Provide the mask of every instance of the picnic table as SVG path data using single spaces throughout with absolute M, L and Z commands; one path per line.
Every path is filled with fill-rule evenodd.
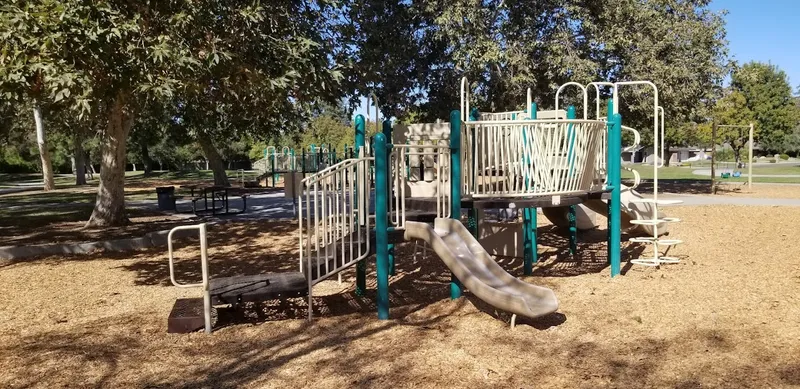
M 249 195 L 243 192 L 242 188 L 226 186 L 203 184 L 189 184 L 185 185 L 181 185 L 181 189 L 189 189 L 192 203 L 192 211 L 196 214 L 210 213 L 213 215 L 221 214 L 240 213 L 245 212 L 246 208 L 246 200 Z M 234 193 L 243 199 L 243 204 L 242 209 L 235 212 L 231 212 L 229 206 L 229 195 Z M 198 202 L 203 201 L 203 209 L 198 208 Z M 211 207 L 209 207 L 209 199 L 210 197 Z M 194 195 L 197 191 L 197 196 Z

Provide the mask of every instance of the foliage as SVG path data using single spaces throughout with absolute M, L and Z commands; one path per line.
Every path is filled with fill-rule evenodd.
M 731 78 L 731 88 L 745 96 L 745 105 L 752 114 L 758 133 L 757 139 L 761 146 L 772 151 L 782 151 L 784 139 L 798 124 L 800 117 L 800 112 L 791 94 L 791 90 L 786 73 L 774 65 L 756 62 L 750 62 L 735 70 Z
M 730 162 L 735 161 L 735 158 L 733 150 L 728 148 L 720 148 L 722 149 L 717 149 L 717 150 L 714 157 L 716 162 Z
M 555 90 L 563 82 L 617 81 L 651 79 L 658 83 L 660 103 L 667 109 L 667 128 L 692 120 L 699 121 L 703 114 L 704 102 L 712 100 L 727 70 L 724 23 L 721 14 L 710 11 L 706 0 L 680 1 L 659 0 L 588 2 L 580 0 L 520 2 L 461 0 L 384 3 L 376 0 L 357 0 L 350 9 L 351 28 L 346 35 L 352 41 L 355 75 L 363 78 L 360 87 L 363 95 L 372 90 L 377 94 L 384 115 L 404 120 L 409 114 L 426 121 L 447 118 L 451 110 L 459 106 L 459 78 L 464 75 L 471 81 L 472 105 L 486 111 L 498 111 L 522 108 L 528 86 L 542 109 L 552 108 Z M 652 124 L 652 102 L 648 108 L 647 95 L 641 89 L 625 88 L 622 97 L 628 109 L 623 110 L 624 123 L 644 130 Z M 566 95 L 565 103 L 577 103 L 573 90 Z
M 102 118 L 101 139 L 103 157 L 98 198 L 92 220 L 99 224 L 125 223 L 122 173 L 124 169 L 128 135 L 137 118 L 151 103 L 161 104 L 164 109 L 179 114 L 183 132 L 206 131 L 223 142 L 233 134 L 275 132 L 283 123 L 299 123 L 313 101 L 338 98 L 339 72 L 331 61 L 335 41 L 329 30 L 332 8 L 329 2 L 305 1 L 269 3 L 204 0 L 193 2 L 111 1 L 55 0 L 9 1 L 0 7 L 0 96 L 4 100 L 18 102 L 32 92 L 46 94 L 53 102 L 65 104 L 77 112 Z
M 794 153 L 795 156 L 800 156 L 800 124 L 794 128 L 791 133 L 787 134 L 784 138 L 783 150 L 784 150 L 788 153 Z
M 300 146 L 305 149 L 308 149 L 310 145 L 314 144 L 317 146 L 326 145 L 329 151 L 333 151 L 334 147 L 339 152 L 343 151 L 346 145 L 353 146 L 354 142 L 355 134 L 352 126 L 338 118 L 328 114 L 323 114 L 312 119 L 307 130 L 303 134 Z

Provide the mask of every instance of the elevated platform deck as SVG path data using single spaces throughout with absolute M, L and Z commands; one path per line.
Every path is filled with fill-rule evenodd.
M 475 209 L 536 208 L 561 207 L 579 204 L 584 202 L 591 197 L 589 192 L 581 192 L 568 195 L 560 195 L 555 205 L 553 196 L 521 197 L 512 198 L 510 197 L 495 197 L 481 198 L 463 197 L 461 200 L 461 207 L 465 209 Z M 437 207 L 436 201 L 436 197 L 419 197 L 405 199 L 407 208 L 420 212 L 435 212 Z M 593 197 L 597 194 L 592 193 Z

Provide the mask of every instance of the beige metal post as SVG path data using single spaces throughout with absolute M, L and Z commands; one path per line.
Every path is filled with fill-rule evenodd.
M 753 123 L 750 123 L 749 128 L 749 151 L 748 174 L 748 190 L 752 191 L 752 174 L 753 152 L 753 137 L 754 127 Z

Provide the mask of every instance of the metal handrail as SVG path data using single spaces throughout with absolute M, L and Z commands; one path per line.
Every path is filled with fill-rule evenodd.
M 171 229 L 167 236 L 168 244 L 168 250 L 170 279 L 173 285 L 182 288 L 190 288 L 201 287 L 203 291 L 205 332 L 210 334 L 212 325 L 211 318 L 211 306 L 209 286 L 209 271 L 207 249 L 206 224 L 202 224 L 186 226 L 179 226 Z M 189 284 L 182 284 L 177 281 L 175 276 L 173 246 L 172 237 L 175 232 L 183 230 L 194 230 L 198 230 L 200 242 L 201 266 L 202 279 L 201 283 Z
M 330 166 L 303 179 L 301 182 L 305 184 L 313 184 L 321 180 L 329 177 L 335 174 L 336 170 L 350 166 L 358 163 L 362 160 L 374 160 L 374 157 L 362 157 L 360 158 L 355 158 L 347 159 Z
M 563 89 L 568 86 L 576 86 L 582 91 L 583 97 L 583 119 L 588 119 L 588 99 L 587 88 L 579 83 L 575 82 L 568 82 L 558 87 L 555 98 L 555 110 L 558 111 L 559 109 L 559 100 L 560 94 Z
M 641 136 L 639 131 L 630 127 L 624 125 L 620 127 L 624 130 L 625 130 L 633 132 L 634 136 L 634 144 L 630 146 L 626 147 L 622 149 L 622 152 L 627 152 L 635 150 L 640 145 L 641 141 Z
M 580 124 L 587 123 L 594 124 L 600 121 L 605 123 L 605 120 L 577 119 L 551 119 L 537 120 L 535 123 L 528 119 L 518 119 L 516 120 L 479 120 L 475 121 L 471 120 L 464 124 L 475 125 L 515 125 L 548 124 Z
M 396 228 L 404 228 L 406 221 L 406 183 L 410 181 L 405 172 L 410 165 L 411 160 L 406 167 L 406 157 L 418 156 L 427 157 L 436 157 L 436 166 L 430 166 L 431 169 L 436 169 L 436 200 L 438 217 L 449 217 L 450 207 L 449 182 L 445 168 L 449 162 L 448 154 L 450 149 L 449 145 L 431 144 L 393 144 L 392 151 L 394 159 L 392 183 L 396 194 L 394 204 L 395 213 L 393 223 Z M 424 165 L 426 161 L 418 161 Z

